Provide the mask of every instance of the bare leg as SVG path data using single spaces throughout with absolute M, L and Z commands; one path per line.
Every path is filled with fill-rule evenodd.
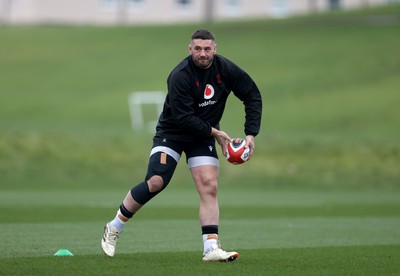
M 209 165 L 205 165 L 191 168 L 191 172 L 198 192 L 200 197 L 200 203 L 199 214 L 200 222 L 201 226 L 208 225 L 219 225 L 219 208 L 217 195 L 218 187 L 218 182 L 219 168 L 215 166 Z

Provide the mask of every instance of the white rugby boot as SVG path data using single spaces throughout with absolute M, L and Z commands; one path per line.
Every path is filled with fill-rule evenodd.
M 111 227 L 109 223 L 107 223 L 104 228 L 104 232 L 103 237 L 101 241 L 101 245 L 104 252 L 107 256 L 112 257 L 114 256 L 115 252 L 116 244 L 117 240 L 119 237 L 120 233 L 115 227 Z
M 240 255 L 236 252 L 227 252 L 221 249 L 219 244 L 213 244 L 212 247 L 213 249 L 205 254 L 203 256 L 203 261 L 208 262 L 227 262 L 234 261 Z

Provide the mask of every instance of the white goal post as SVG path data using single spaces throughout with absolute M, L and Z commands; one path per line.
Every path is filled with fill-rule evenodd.
M 145 128 L 148 130 L 154 130 L 155 125 L 157 121 L 158 117 L 162 111 L 165 98 L 166 94 L 162 91 L 137 91 L 130 93 L 128 99 L 132 128 L 135 130 L 141 130 Z M 144 109 L 146 105 L 155 105 L 156 107 L 157 114 L 154 114 L 156 119 L 146 122 L 145 121 L 143 114 Z

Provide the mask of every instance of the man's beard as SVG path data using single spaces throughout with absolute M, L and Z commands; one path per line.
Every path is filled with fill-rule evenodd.
M 212 64 L 213 60 L 213 58 L 206 59 L 202 59 L 198 60 L 193 57 L 192 58 L 192 59 L 196 65 L 198 67 L 202 69 L 206 69 Z

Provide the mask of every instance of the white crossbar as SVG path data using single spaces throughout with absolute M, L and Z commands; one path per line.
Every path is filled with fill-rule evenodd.
M 132 128 L 135 130 L 142 130 L 145 126 L 145 122 L 144 122 L 142 106 L 148 104 L 152 104 L 156 105 L 157 111 L 156 118 L 157 120 L 159 115 L 162 111 L 165 97 L 165 92 L 159 91 L 135 91 L 137 92 L 132 92 L 129 96 L 128 100 L 131 119 Z M 149 129 L 155 127 L 155 121 L 152 121 L 147 123 L 146 125 Z

